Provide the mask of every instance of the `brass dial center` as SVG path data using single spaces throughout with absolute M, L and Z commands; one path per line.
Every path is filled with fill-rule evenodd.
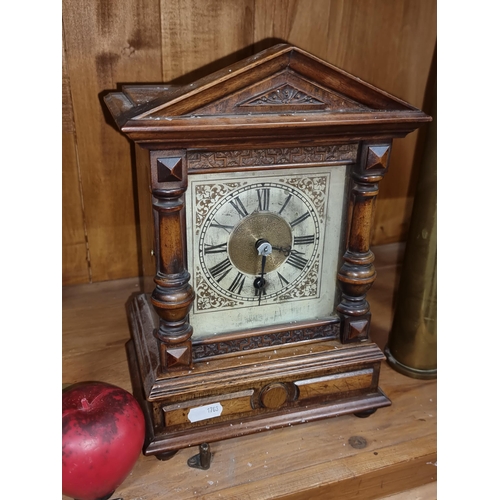
M 246 274 L 253 275 L 259 275 L 261 271 L 262 256 L 258 254 L 255 244 L 259 240 L 266 240 L 273 248 L 290 248 L 292 244 L 292 231 L 290 226 L 287 221 L 280 216 L 270 212 L 256 212 L 249 215 L 243 219 L 236 225 L 231 234 L 228 243 L 228 253 L 231 260 L 235 267 L 240 271 Z M 288 254 L 283 251 L 274 250 L 267 256 L 265 268 L 266 273 L 272 272 L 281 266 L 286 259 Z

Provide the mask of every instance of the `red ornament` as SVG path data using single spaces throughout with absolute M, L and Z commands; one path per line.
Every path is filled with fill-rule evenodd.
M 101 382 L 94 382 L 75 385 L 64 392 L 62 402 L 62 488 L 63 494 L 78 500 L 104 500 L 110 498 L 115 490 L 125 479 L 135 464 L 140 454 L 145 439 L 145 419 L 139 404 L 131 394 L 121 388 Z

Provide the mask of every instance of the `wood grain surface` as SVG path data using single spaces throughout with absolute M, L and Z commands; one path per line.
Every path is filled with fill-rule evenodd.
M 115 90 L 125 83 L 190 82 L 282 40 L 296 45 L 376 86 L 397 96 L 426 111 L 425 95 L 436 42 L 436 0 L 314 0 L 188 0 L 162 1 L 148 0 L 115 2 L 94 0 L 83 1 L 63 0 L 63 23 L 67 70 L 63 74 L 64 99 L 63 166 L 63 284 L 81 283 L 137 276 L 140 272 L 138 240 L 136 183 L 130 143 L 108 121 L 101 99 L 103 92 Z M 420 143 L 424 130 L 394 142 L 390 171 L 382 183 L 375 218 L 373 244 L 404 241 L 411 214 L 414 186 L 418 171 Z M 67 129 L 73 115 L 73 130 Z
M 87 246 L 86 229 L 83 211 L 77 148 L 70 81 L 64 47 L 63 46 L 62 57 L 62 172 L 62 204 L 64 208 L 62 214 L 62 236 L 63 283 L 68 285 L 78 283 L 86 282 L 91 279 L 87 256 Z
M 177 83 L 191 83 L 196 80 L 243 58 L 253 54 L 252 44 L 254 40 L 254 0 L 221 1 L 217 0 L 161 0 L 162 38 L 162 56 L 163 80 L 167 82 L 173 80 Z
M 118 83 L 141 81 L 161 81 L 161 63 L 160 28 L 158 4 L 148 0 L 133 2 L 102 2 L 95 0 L 80 2 L 65 0 L 63 4 L 63 23 L 66 36 L 65 43 L 74 114 L 85 221 L 92 281 L 99 281 L 139 275 L 134 188 L 131 148 L 127 140 L 106 123 L 101 98 L 102 92 L 115 88 Z

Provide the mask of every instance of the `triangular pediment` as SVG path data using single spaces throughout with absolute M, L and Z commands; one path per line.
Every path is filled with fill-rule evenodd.
M 178 117 L 199 116 L 236 116 L 244 114 L 284 114 L 300 112 L 324 114 L 384 111 L 407 111 L 416 109 L 404 102 L 298 48 L 285 44 L 281 44 L 250 57 L 188 85 L 177 87 L 154 88 L 150 86 L 132 88 L 106 96 L 106 101 L 117 122 L 122 124 L 131 120 L 166 120 Z
M 427 115 L 411 105 L 300 49 L 286 44 L 280 44 L 238 62 L 190 84 L 181 86 L 161 85 L 127 85 L 119 92 L 113 92 L 105 96 L 105 102 L 120 130 L 133 140 L 176 145 L 226 143 L 251 143 L 283 136 L 290 141 L 314 138 L 320 135 L 334 137 L 359 137 L 377 134 L 381 137 L 403 136 L 431 119 Z
M 326 88 L 315 81 L 303 77 L 287 67 L 286 69 L 261 81 L 246 87 L 196 110 L 197 115 L 237 114 L 262 113 L 270 114 L 275 113 L 320 112 L 320 111 L 341 112 L 369 110 L 367 108 L 339 93 Z

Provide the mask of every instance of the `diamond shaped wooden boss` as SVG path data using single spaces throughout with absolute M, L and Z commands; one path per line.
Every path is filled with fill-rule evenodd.
M 368 149 L 368 154 L 366 164 L 366 170 L 377 169 L 386 169 L 388 165 L 388 162 L 390 147 L 389 145 L 382 145 L 378 146 L 370 146 Z
M 171 158 L 157 158 L 157 179 L 159 183 L 168 182 L 175 182 L 182 181 L 182 162 L 181 158 L 169 157 Z

